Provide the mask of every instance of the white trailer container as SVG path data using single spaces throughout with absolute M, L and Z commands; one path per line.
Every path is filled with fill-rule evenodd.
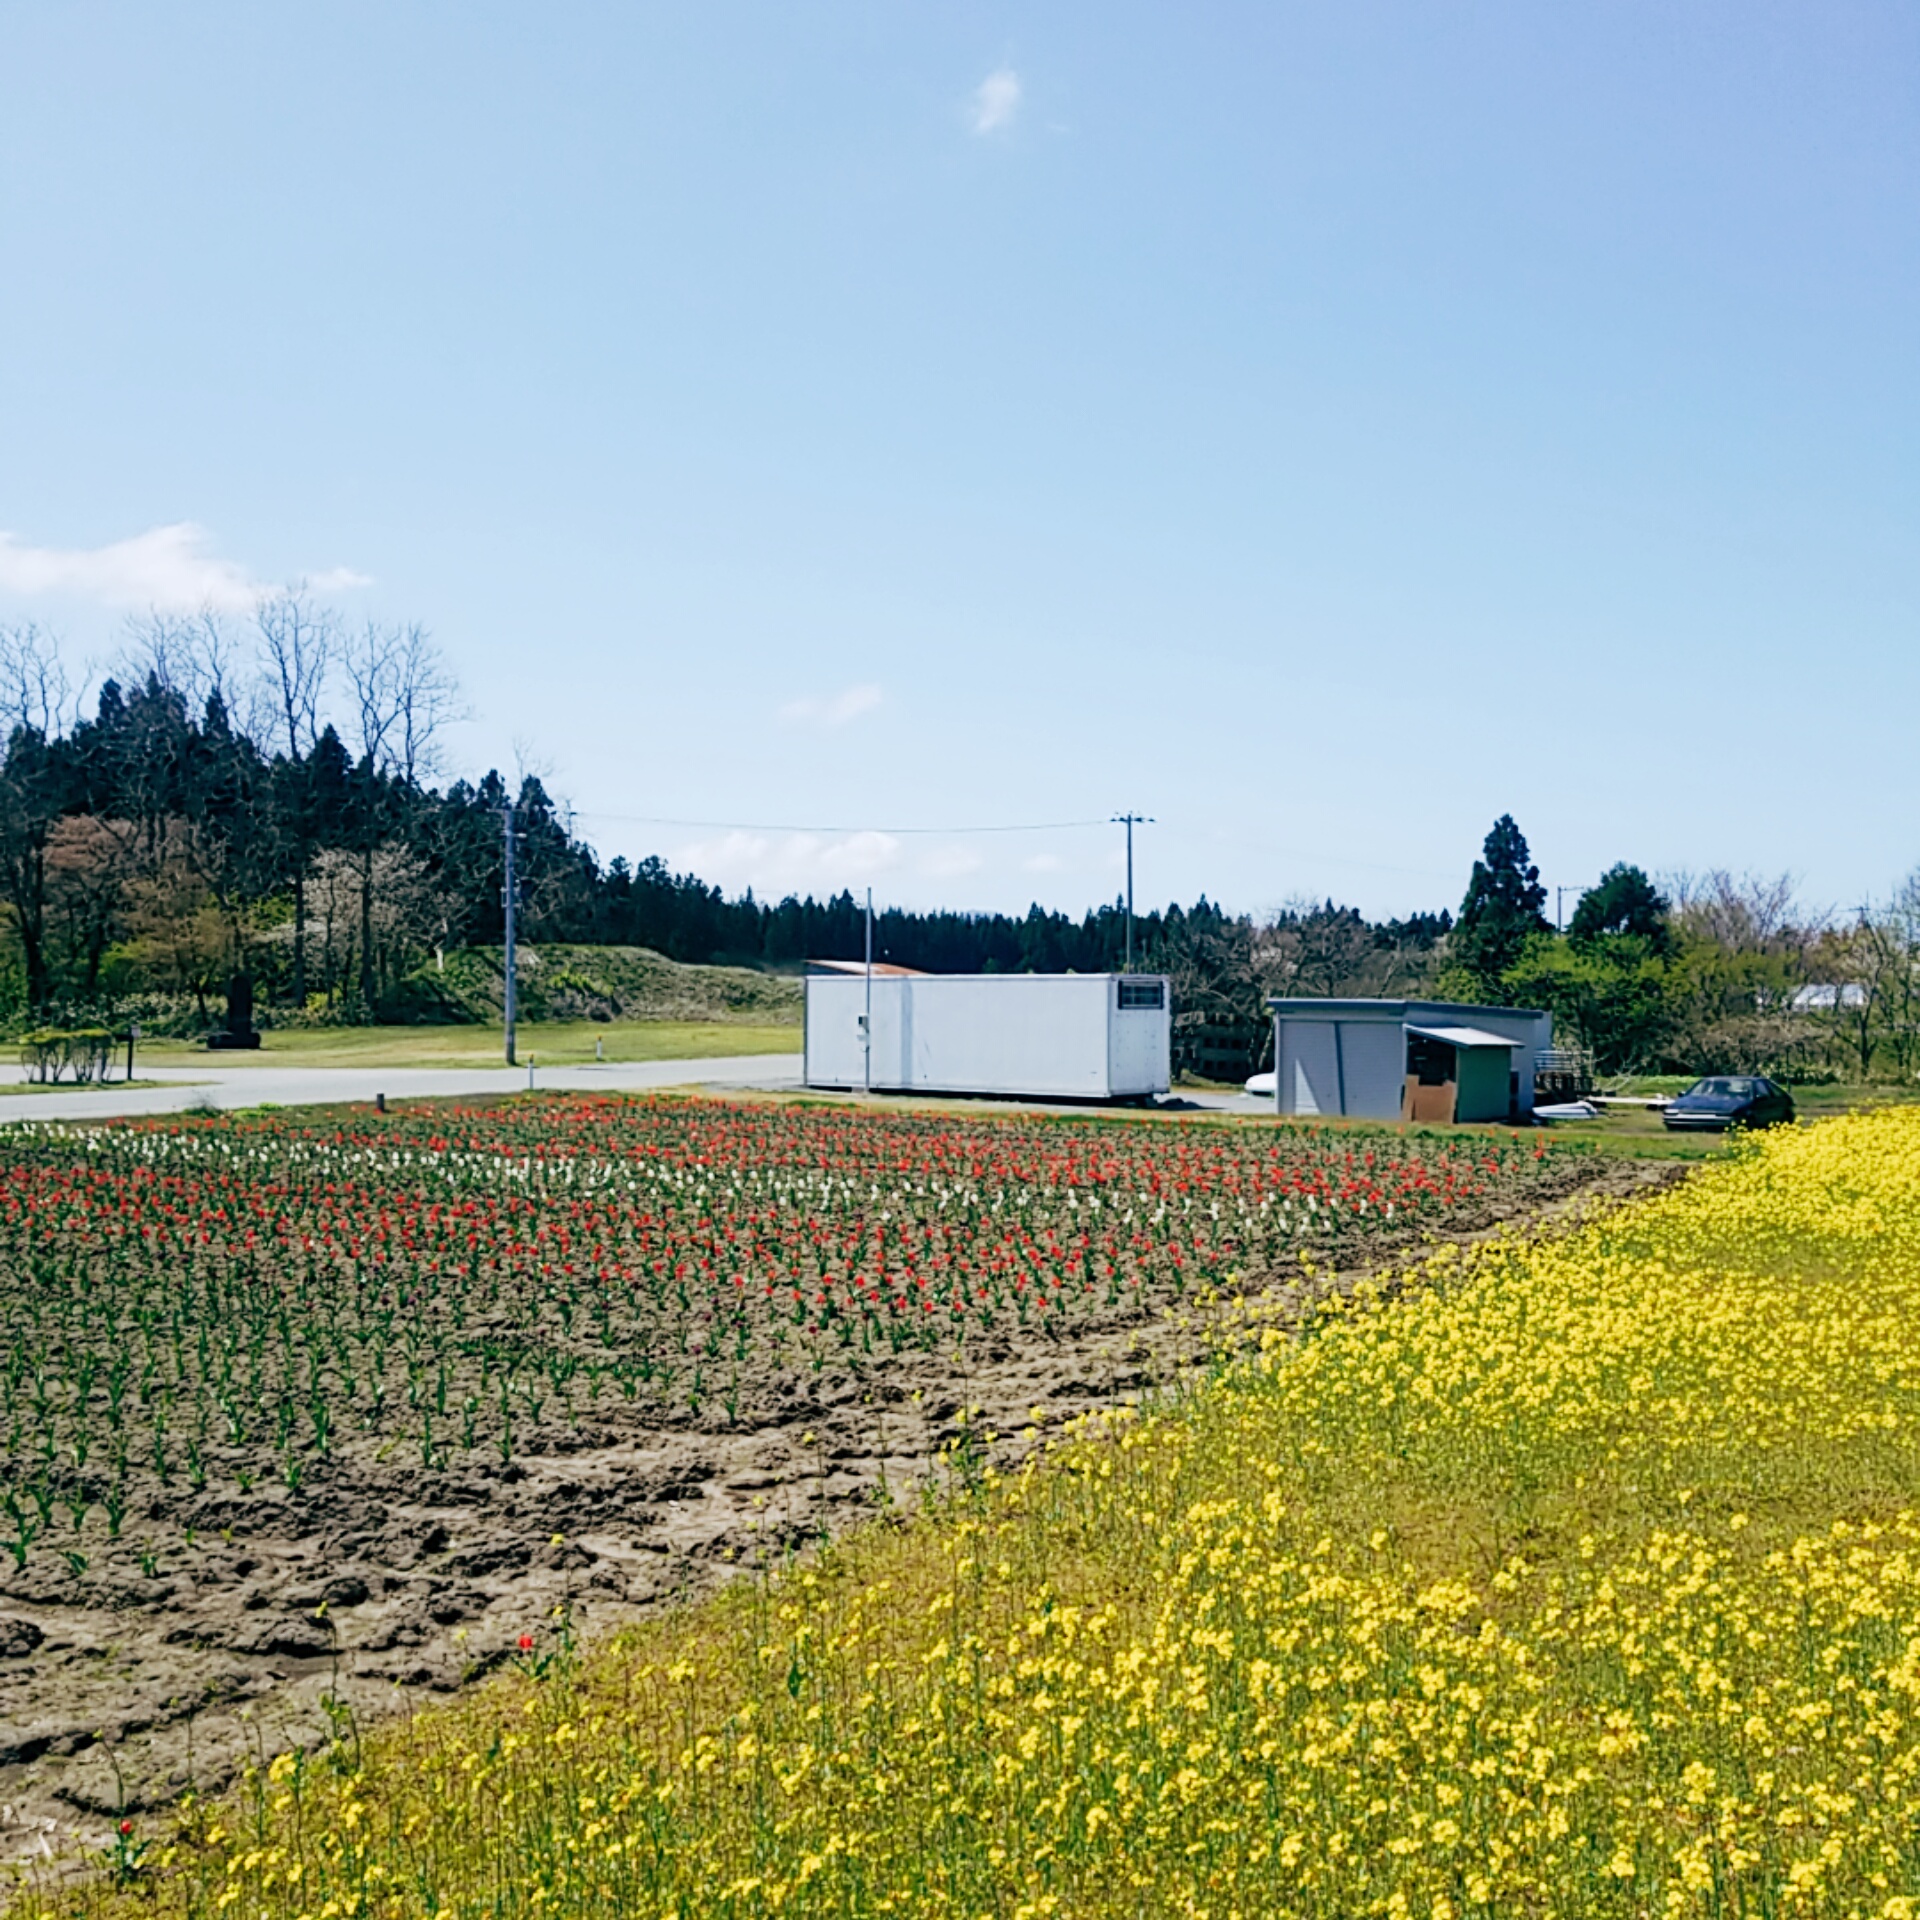
M 810 976 L 805 982 L 804 1077 L 808 1087 L 1000 1095 L 1091 1100 L 1137 1098 L 1166 1092 L 1170 1083 L 1170 990 L 1165 976 L 1102 974 L 873 976 L 871 1054 L 864 1025 L 869 985 L 863 974 Z

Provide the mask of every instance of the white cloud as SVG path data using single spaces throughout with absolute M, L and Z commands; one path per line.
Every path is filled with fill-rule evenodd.
M 1049 853 L 1041 853 L 1030 857 L 1022 862 L 1023 871 L 1035 874 L 1050 874 L 1064 871 L 1066 863 L 1059 856 Z
M 780 719 L 789 724 L 808 724 L 839 727 L 880 706 L 883 699 L 882 689 L 874 683 L 861 683 L 850 686 L 831 696 L 799 698 L 788 703 L 780 709 Z
M 968 113 L 971 130 L 978 136 L 987 136 L 1009 127 L 1016 116 L 1022 100 L 1022 83 L 1016 71 L 1003 67 L 988 75 L 971 96 Z
M 822 894 L 871 884 L 900 863 L 901 844 L 897 836 L 874 831 L 837 835 L 798 833 L 772 834 L 741 829 L 676 849 L 671 860 L 677 870 L 694 872 L 731 893 L 750 885 L 761 898 L 779 898 L 790 892 Z
M 327 594 L 369 587 L 374 584 L 373 577 L 341 565 L 303 576 L 303 583 L 316 593 Z
M 59 595 L 116 607 L 192 612 L 205 608 L 226 612 L 249 612 L 273 587 L 253 579 L 242 565 L 211 553 L 209 532 L 191 521 L 167 524 L 102 547 L 67 549 L 26 545 L 11 533 L 0 532 L 0 589 L 23 595 Z M 372 584 L 367 577 L 342 567 L 310 575 L 307 584 L 323 593 Z

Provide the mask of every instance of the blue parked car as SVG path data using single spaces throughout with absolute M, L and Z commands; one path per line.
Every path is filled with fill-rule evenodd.
M 1663 1123 L 1669 1130 L 1724 1130 L 1733 1126 L 1752 1128 L 1791 1123 L 1796 1118 L 1792 1095 L 1764 1076 L 1736 1075 L 1703 1078 L 1668 1104 L 1663 1113 Z

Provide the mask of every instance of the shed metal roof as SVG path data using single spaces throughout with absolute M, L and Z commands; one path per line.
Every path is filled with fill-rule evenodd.
M 1266 1005 L 1279 1017 L 1315 1020 L 1365 1018 L 1414 1020 L 1420 1022 L 1470 1024 L 1476 1016 L 1536 1020 L 1551 1018 L 1545 1010 L 1515 1008 L 1403 998 L 1291 996 L 1269 996 Z
M 1463 1026 L 1425 1026 L 1408 1023 L 1405 1031 L 1461 1048 L 1494 1048 L 1511 1049 L 1525 1044 L 1481 1029 Z
M 867 970 L 865 961 L 809 959 L 805 964 L 809 972 L 817 974 L 852 975 L 864 975 Z M 875 960 L 870 970 L 876 978 L 927 977 L 924 970 Z

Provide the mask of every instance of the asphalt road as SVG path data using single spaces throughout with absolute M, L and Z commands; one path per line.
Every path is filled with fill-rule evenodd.
M 391 1100 L 513 1092 L 529 1086 L 525 1068 L 434 1068 L 223 1066 L 215 1056 L 204 1065 L 181 1068 L 142 1068 L 141 1077 L 171 1083 L 152 1087 L 94 1087 L 0 1095 L 0 1122 L 22 1119 L 95 1119 L 179 1111 L 192 1106 L 236 1107 L 370 1101 L 383 1091 Z M 535 1068 L 531 1081 L 537 1089 L 586 1091 L 633 1091 L 685 1086 L 790 1090 L 800 1086 L 800 1057 L 796 1054 Z
M 98 1119 L 182 1111 L 190 1107 L 240 1108 L 254 1106 L 368 1102 L 382 1092 L 392 1101 L 524 1091 L 530 1083 L 526 1068 L 280 1067 L 255 1060 L 237 1067 L 210 1055 L 206 1063 L 185 1067 L 141 1067 L 141 1078 L 169 1084 L 128 1088 L 115 1085 L 9 1094 L 0 1089 L 0 1123 L 23 1119 Z M 796 1091 L 801 1087 L 801 1056 L 784 1054 L 535 1068 L 530 1084 L 537 1089 L 611 1092 L 683 1087 Z M 1235 1093 L 1178 1089 L 1156 1104 L 1165 1112 L 1206 1110 L 1271 1116 L 1273 1101 Z M 975 1103 L 985 1112 L 1000 1104 L 1046 1110 L 1056 1104 L 1027 1098 L 1002 1102 L 983 1097 Z M 1062 1104 L 1056 1110 L 1086 1112 L 1084 1103 Z

